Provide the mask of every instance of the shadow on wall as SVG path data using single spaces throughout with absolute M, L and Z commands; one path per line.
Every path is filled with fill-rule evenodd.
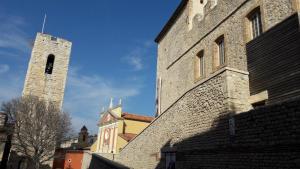
M 166 143 L 161 150 L 161 159 L 155 169 L 213 169 L 255 169 L 295 169 L 300 167 L 300 99 L 271 106 L 263 107 L 243 113 L 235 115 L 226 115 L 216 119 L 209 130 L 200 134 L 172 144 L 172 140 Z
M 101 169 L 99 168 L 104 169 L 130 169 L 130 168 L 115 162 L 107 159 L 98 155 L 94 154 L 93 153 L 92 157 L 89 167 L 89 169 Z

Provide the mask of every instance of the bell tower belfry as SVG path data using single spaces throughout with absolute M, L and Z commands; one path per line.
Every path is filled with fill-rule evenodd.
M 35 39 L 28 67 L 27 73 L 23 90 L 23 96 L 30 95 L 36 96 L 46 100 L 47 101 L 51 101 L 57 103 L 60 108 L 62 107 L 64 95 L 66 81 L 71 51 L 72 43 L 66 40 L 59 38 L 46 34 L 41 33 L 37 33 L 36 39 Z

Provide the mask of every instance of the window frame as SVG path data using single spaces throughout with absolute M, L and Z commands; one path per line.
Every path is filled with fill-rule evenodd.
M 253 11 L 249 13 L 247 17 L 249 21 L 249 29 L 250 31 L 249 30 L 251 40 L 252 40 L 262 35 L 263 31 L 262 18 L 261 12 L 259 7 L 258 7 L 253 10 Z
M 225 66 L 226 66 L 227 62 L 226 49 L 226 43 L 225 36 L 224 34 L 220 36 L 214 41 L 214 46 L 213 63 L 213 67 L 214 71 L 215 71 Z
M 245 17 L 244 26 L 244 42 L 247 43 L 260 36 L 265 32 L 265 23 L 264 12 L 263 8 L 259 7 L 263 4 L 260 3 L 258 4 L 252 8 L 245 14 L 244 19 Z M 259 13 L 260 18 L 260 31 L 261 31 L 259 35 L 254 37 L 253 34 L 252 20 L 253 16 L 257 13 Z
M 218 54 L 218 60 L 219 58 L 218 62 L 218 66 L 224 65 L 225 63 L 225 45 L 224 38 L 219 38 L 221 39 L 217 41 L 218 51 L 217 50 Z
M 201 79 L 205 77 L 206 72 L 205 57 L 204 50 L 199 51 L 195 57 L 194 66 L 194 76 L 195 82 L 196 82 Z

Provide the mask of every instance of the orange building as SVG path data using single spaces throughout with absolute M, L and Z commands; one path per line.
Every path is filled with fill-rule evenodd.
M 54 161 L 53 159 L 53 164 L 52 168 L 55 169 L 62 169 L 64 168 L 65 158 L 66 150 L 62 148 L 58 148 L 55 150 Z
M 56 149 L 55 152 L 53 163 L 53 169 L 81 169 L 81 164 L 83 156 L 83 151 L 86 150 L 90 150 L 90 146 L 95 142 L 96 135 L 92 136 L 89 135 L 88 130 L 85 126 L 83 126 L 80 131 L 78 137 L 79 138 L 75 138 L 69 139 L 62 143 L 59 148 Z
M 83 154 L 84 154 L 83 150 L 70 150 L 66 152 L 64 165 L 64 169 L 81 169 L 82 165 Z

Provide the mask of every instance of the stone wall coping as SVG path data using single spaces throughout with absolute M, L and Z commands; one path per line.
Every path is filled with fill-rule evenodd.
M 38 32 L 37 34 L 43 37 L 48 37 L 49 38 L 54 37 L 58 39 L 56 40 L 59 40 L 63 42 L 66 42 L 72 44 L 72 42 L 68 40 L 58 37 L 53 36 L 49 34 L 43 33 Z
M 98 154 L 93 154 L 91 155 L 97 158 L 111 167 L 122 169 L 129 169 L 129 167 L 123 165 L 118 162 L 110 160 Z
M 263 101 L 267 100 L 268 98 L 268 91 L 266 90 L 264 91 L 259 93 L 251 96 L 249 98 L 249 104 L 257 103 Z
M 238 73 L 245 75 L 249 75 L 249 72 L 244 71 L 233 68 L 228 67 L 224 67 L 216 71 L 212 74 L 206 78 L 197 82 L 197 85 L 196 85 L 187 91 L 183 94 L 174 102 L 158 116 L 145 128 L 135 137 L 131 140 L 130 141 L 129 143 L 124 146 L 120 153 L 133 141 L 139 136 L 148 128 L 157 120 L 169 110 L 175 104 L 186 95 L 194 89 L 206 82 L 219 75 L 227 71 Z

